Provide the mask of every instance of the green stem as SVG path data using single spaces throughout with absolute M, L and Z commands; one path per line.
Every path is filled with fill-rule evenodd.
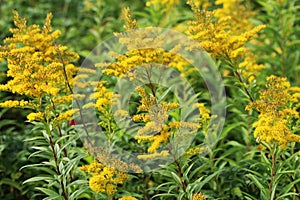
M 171 144 L 170 139 L 168 139 L 168 143 L 170 144 L 169 148 L 169 152 L 170 152 L 173 158 L 173 160 L 177 168 L 177 172 L 179 176 L 181 184 L 182 189 L 183 191 L 186 195 L 186 200 L 188 200 L 188 197 L 186 189 L 187 185 L 186 180 L 184 180 L 183 175 L 183 174 L 180 164 L 176 158 L 176 152 L 174 153 L 172 153 L 172 149 L 173 149 Z
M 273 198 L 271 199 L 273 190 L 274 190 L 273 186 L 275 177 L 276 175 L 276 152 L 277 152 L 276 148 L 276 144 L 274 144 L 271 150 L 272 152 L 271 163 L 272 161 L 271 173 L 271 177 L 269 185 L 270 198 L 268 199 L 271 200 L 273 200 Z M 276 193 L 274 196 L 274 199 L 276 199 Z
M 232 68 L 234 74 L 238 79 L 247 95 L 251 101 L 252 102 L 254 102 L 254 99 L 250 93 L 250 92 L 245 85 L 245 82 L 244 82 L 242 77 L 240 73 L 239 73 L 237 68 L 237 64 L 233 62 L 229 56 L 227 54 L 225 62 Z
M 54 102 L 51 98 L 50 100 L 52 104 L 53 110 L 53 111 L 55 114 L 56 116 L 56 107 Z M 59 137 L 62 137 L 62 131 L 60 126 L 59 124 L 57 128 L 58 128 Z M 63 149 L 64 157 L 68 158 L 68 154 L 66 148 Z M 70 171 L 69 175 L 70 177 L 70 182 L 74 181 L 73 180 L 72 172 Z M 62 144 L 63 146 L 63 142 L 62 140 Z
M 58 177 L 61 177 L 61 173 L 59 167 L 57 154 L 56 154 L 53 141 L 52 136 L 48 127 L 46 129 L 48 133 L 49 139 L 50 144 L 52 153 L 53 155 L 56 168 L 56 170 Z M 63 196 L 65 200 L 68 200 L 68 198 L 65 188 L 63 181 L 63 179 L 62 181 L 60 178 L 59 183 L 61 186 L 62 192 L 62 196 Z
M 243 85 L 243 89 L 244 89 L 247 95 L 251 101 L 252 102 L 254 102 L 254 99 L 247 88 L 246 87 L 242 78 L 239 72 L 237 71 L 239 70 L 235 70 L 234 73 L 237 78 L 238 78 L 239 82 Z
M 247 152 L 250 152 L 251 148 L 250 145 L 251 147 L 251 142 L 250 138 L 251 132 L 251 121 L 249 117 L 250 115 L 249 111 L 247 117 L 247 139 L 246 144 L 247 142 L 246 146 L 247 148 Z
M 178 161 L 178 159 L 177 161 L 175 157 L 174 156 L 174 161 L 177 167 L 177 171 L 179 175 L 181 183 L 181 184 L 183 191 L 186 195 L 186 200 L 188 200 L 187 192 L 186 190 L 187 184 L 185 180 L 183 179 L 183 175 L 181 167 Z

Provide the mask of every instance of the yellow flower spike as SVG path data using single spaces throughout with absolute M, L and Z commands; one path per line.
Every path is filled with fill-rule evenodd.
M 72 109 L 74 110 L 69 110 L 61 113 L 53 120 L 53 124 L 56 125 L 61 124 L 63 122 L 70 121 L 73 117 L 75 114 L 79 112 L 79 109 Z
M 36 112 L 38 113 L 31 113 L 28 115 L 27 116 L 28 121 L 43 121 L 44 117 L 44 113 L 40 112 Z
M 170 132 L 160 132 L 160 134 L 152 137 L 155 139 L 153 141 L 148 149 L 149 154 L 150 153 L 152 153 L 156 152 L 159 147 L 161 143 L 166 142 L 171 134 Z
M 198 155 L 208 150 L 208 148 L 206 147 L 202 147 L 196 146 L 198 147 L 195 147 L 188 149 L 189 150 L 185 152 L 184 155 L 190 156 L 194 155 Z
M 200 128 L 201 126 L 201 124 L 197 123 L 187 122 L 182 121 L 178 122 L 171 122 L 168 124 L 170 128 L 178 129 L 183 128 L 187 128 L 192 130 L 196 130 Z
M 116 58 L 116 62 L 114 62 L 108 65 L 104 63 L 97 64 L 96 66 L 102 68 L 104 73 L 122 78 L 125 75 L 132 79 L 134 78 L 134 74 L 130 73 L 131 70 L 137 66 L 145 66 L 146 68 L 150 66 L 144 64 L 151 63 L 158 63 L 164 66 L 171 66 L 177 69 L 182 72 L 185 72 L 185 66 L 188 66 L 188 62 L 182 58 L 177 54 L 173 52 L 167 52 L 163 49 L 164 45 L 162 42 L 167 39 L 166 36 L 158 36 L 153 38 L 153 29 L 149 28 L 139 30 L 131 31 L 127 32 L 127 34 L 123 33 L 116 33 L 116 35 L 119 39 L 119 42 L 123 45 L 127 47 L 128 51 L 124 55 L 120 55 L 113 53 L 110 54 Z M 180 47 L 176 47 L 175 50 Z
M 29 101 L 19 100 L 21 101 L 15 100 L 7 100 L 7 101 L 0 103 L 0 107 L 5 108 L 9 108 L 18 107 L 22 108 L 27 107 L 33 107 L 33 106 Z
M 253 124 L 254 129 L 254 137 L 259 138 L 259 140 L 264 141 L 268 143 L 275 142 L 282 148 L 286 148 L 289 142 L 300 142 L 300 136 L 292 133 L 292 125 L 291 125 L 294 120 L 299 120 L 299 114 L 296 110 L 297 107 L 295 107 L 299 101 L 297 99 L 293 99 L 292 96 L 297 89 L 294 87 L 291 88 L 290 84 L 286 78 L 282 78 L 278 77 L 272 75 L 267 78 L 266 89 L 260 92 L 260 99 L 247 105 L 246 110 L 250 110 L 254 108 L 259 112 L 258 120 Z
M 218 0 L 214 3 L 217 5 L 221 5 L 223 6 L 215 10 L 215 16 L 220 19 L 220 18 L 228 16 L 232 17 L 231 18 L 231 25 L 234 32 L 239 33 L 249 30 L 253 28 L 253 24 L 248 20 L 252 18 L 253 18 L 255 14 L 251 9 L 250 5 L 241 1 L 242 0 Z
M 85 105 L 83 105 L 84 110 L 85 109 L 89 108 L 94 107 L 101 112 L 107 114 L 106 110 L 112 105 L 114 97 L 113 92 L 110 91 L 106 88 L 105 83 L 107 82 L 103 81 L 98 82 L 92 83 L 89 84 L 94 86 L 94 90 L 89 96 L 90 99 L 93 100 L 95 99 L 97 101 L 94 103 L 90 102 Z M 107 115 L 106 115 L 107 117 L 109 116 Z
M 136 90 L 139 94 L 141 98 L 140 103 L 143 104 L 138 107 L 138 110 L 143 112 L 143 113 L 135 115 L 132 118 L 133 121 L 138 122 L 145 122 L 145 125 L 139 129 L 135 138 L 139 143 L 146 142 L 151 143 L 147 150 L 149 154 L 141 155 L 138 156 L 139 159 L 154 159 L 160 156 L 166 156 L 170 153 L 167 151 L 158 152 L 158 149 L 165 144 L 170 142 L 169 139 L 172 134 L 176 134 L 179 129 L 184 130 L 179 137 L 183 137 L 188 134 L 194 134 L 197 130 L 205 125 L 206 128 L 211 117 L 209 109 L 205 108 L 204 104 L 199 103 L 193 106 L 198 107 L 200 113 L 200 117 L 199 121 L 192 122 L 178 121 L 172 121 L 168 122 L 169 112 L 174 109 L 178 109 L 181 105 L 178 103 L 169 103 L 164 101 L 157 103 L 156 98 L 147 93 L 143 87 L 137 87 Z
M 257 58 L 250 50 L 246 49 L 243 60 L 239 65 L 238 67 L 241 72 L 242 77 L 244 77 L 248 82 L 249 83 L 253 82 L 257 76 L 258 76 L 260 71 L 265 68 L 265 66 L 261 64 L 257 64 Z
M 92 176 L 89 181 L 89 185 L 92 190 L 98 193 L 106 193 L 109 195 L 113 195 L 117 190 L 117 185 L 119 184 L 123 184 L 125 180 L 128 180 L 129 178 L 126 174 L 125 172 L 122 172 L 115 169 L 109 166 L 107 166 L 96 161 L 95 161 L 89 165 L 87 165 L 80 167 L 80 169 L 90 174 L 92 174 Z
M 129 8 L 127 7 L 128 8 L 123 8 L 123 17 L 125 21 L 125 22 L 124 28 L 127 30 L 129 30 L 137 28 L 137 24 L 136 20 L 132 19 L 131 14 L 131 12 Z
M 232 24 L 233 22 L 233 17 L 229 15 L 221 15 L 220 12 L 216 12 L 204 11 L 200 10 L 192 1 L 187 1 L 194 13 L 195 20 L 190 22 L 188 33 L 192 39 L 198 41 L 199 45 L 202 47 L 213 56 L 215 57 L 224 59 L 228 61 L 228 59 L 235 59 L 240 58 L 243 54 L 245 50 L 244 49 L 245 44 L 260 31 L 266 27 L 261 25 L 254 28 L 250 28 L 238 30 L 235 29 L 236 26 Z M 192 47 L 191 45 L 190 49 L 199 48 L 199 47 Z
M 200 192 L 200 193 L 193 194 L 192 200 L 206 200 L 206 196 L 204 195 Z
M 137 158 L 143 160 L 148 160 L 158 158 L 169 156 L 169 152 L 165 150 L 162 151 L 158 153 L 159 152 L 155 152 L 150 154 L 138 155 Z

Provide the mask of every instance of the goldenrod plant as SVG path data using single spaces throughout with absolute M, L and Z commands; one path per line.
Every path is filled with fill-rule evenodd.
M 143 200 L 153 199 L 170 200 L 238 199 L 295 200 L 300 198 L 299 150 L 300 146 L 299 122 L 300 90 L 299 86 L 300 46 L 300 2 L 296 0 L 191 0 L 185 1 L 177 0 L 167 1 L 147 0 L 143 1 L 89 0 L 73 2 L 67 0 L 47 2 L 41 1 L 14 1 L 3 0 L 0 7 L 0 120 L 0 199 L 46 199 L 70 200 L 74 199 Z
M 28 121 L 35 124 L 34 130 L 39 133 L 37 137 L 31 138 L 33 153 L 29 156 L 42 158 L 41 164 L 35 164 L 23 166 L 23 168 L 31 167 L 35 167 L 40 170 L 49 168 L 44 175 L 38 175 L 27 180 L 23 183 L 41 181 L 44 182 L 35 188 L 41 192 L 48 196 L 54 196 L 65 199 L 69 199 L 76 198 L 72 195 L 71 182 L 73 182 L 74 172 L 76 165 L 83 156 L 80 152 L 75 153 L 70 151 L 70 146 L 77 147 L 75 142 L 77 137 L 70 129 L 66 129 L 74 113 L 79 112 L 70 107 L 70 103 L 74 97 L 72 93 L 72 83 L 77 70 L 71 62 L 79 58 L 76 53 L 67 51 L 67 47 L 62 45 L 58 44 L 56 40 L 61 33 L 59 30 L 53 31 L 51 25 L 52 13 L 48 14 L 42 28 L 36 25 L 28 26 L 25 18 L 20 17 L 18 12 L 14 10 L 14 21 L 16 28 L 11 28 L 12 36 L 5 39 L 5 45 L 1 46 L 1 58 L 6 60 L 8 68 L 7 75 L 10 79 L 7 83 L 0 86 L 2 91 L 11 91 L 12 93 L 24 96 L 23 100 L 8 100 L 1 103 L 1 107 L 8 108 L 18 107 L 29 109 L 31 111 L 27 116 Z M 49 187 L 45 187 L 45 182 L 49 184 Z

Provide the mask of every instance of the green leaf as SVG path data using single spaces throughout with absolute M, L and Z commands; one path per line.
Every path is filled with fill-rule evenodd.
M 241 126 L 242 123 L 243 125 L 243 122 L 239 122 L 241 123 L 234 123 L 229 125 L 224 128 L 223 129 L 221 133 L 220 132 L 219 140 L 221 140 L 227 137 L 228 133 L 234 129 Z
M 158 102 L 161 102 L 164 98 L 170 91 L 173 87 L 173 85 L 172 85 L 161 95 L 160 96 L 158 99 Z
M 294 180 L 294 181 L 290 183 L 280 190 L 280 194 L 282 194 L 282 195 L 278 197 L 278 199 L 282 197 L 283 197 L 287 196 L 284 194 L 287 194 L 299 181 L 300 183 L 300 179 L 296 179 L 298 180 Z
M 20 171 L 26 168 L 34 168 L 42 166 L 44 166 L 44 164 L 38 163 L 39 164 L 34 164 L 26 165 L 20 168 Z
M 157 197 L 174 197 L 176 200 L 176 197 L 179 195 L 175 194 L 169 194 L 163 193 L 165 194 L 158 194 L 153 196 L 153 199 Z
M 80 154 L 82 155 L 76 156 L 77 157 L 71 160 L 71 161 L 66 164 L 66 168 L 65 170 L 66 172 L 64 173 L 68 174 L 77 166 L 81 159 L 85 158 L 87 156 L 84 154 Z
M 276 198 L 276 200 L 285 199 L 283 200 L 289 199 L 294 196 L 296 199 L 299 199 L 299 193 L 293 192 L 288 192 L 290 193 L 286 193 Z M 287 197 L 289 198 L 286 198 Z
M 193 163 L 191 164 L 190 164 L 188 168 L 185 170 L 184 171 L 183 176 L 184 180 L 189 180 L 188 175 L 194 165 L 194 163 Z
M 30 178 L 23 182 L 23 184 L 25 184 L 31 182 L 44 181 L 49 182 L 47 181 L 53 180 L 53 177 L 49 176 L 36 176 L 38 177 L 34 177 Z
M 74 192 L 69 196 L 69 200 L 75 200 L 82 194 L 90 188 L 86 187 L 84 188 L 80 188 Z
M 39 190 L 50 197 L 60 199 L 62 199 L 62 196 L 56 192 L 50 189 L 39 187 L 34 188 L 38 190 Z
M 261 192 L 261 196 L 262 194 L 265 200 L 266 198 L 266 197 L 270 195 L 267 195 L 266 190 L 268 191 L 255 176 L 251 174 L 250 174 L 245 175 L 253 181 L 253 182 Z
M 201 177 L 195 181 L 197 191 L 200 191 L 204 185 L 210 182 L 215 176 L 219 175 L 222 171 L 223 170 L 219 170 L 208 176 L 203 179 L 203 177 Z
M 243 197 L 247 200 L 257 200 L 257 198 L 247 193 L 243 192 L 242 191 Z
M 182 186 L 182 184 L 181 180 L 179 176 L 173 172 L 171 172 L 171 174 L 176 183 L 180 186 Z
M 63 200 L 65 199 L 61 196 L 52 196 L 54 197 L 50 196 L 51 197 L 47 197 L 42 200 Z

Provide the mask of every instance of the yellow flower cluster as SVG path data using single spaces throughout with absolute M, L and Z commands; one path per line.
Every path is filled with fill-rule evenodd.
M 113 96 L 113 92 L 109 91 L 105 86 L 106 82 L 104 81 L 99 81 L 98 83 L 97 81 L 95 88 L 94 87 L 94 92 L 90 95 L 90 99 L 96 101 L 95 104 L 91 103 L 84 106 L 84 108 L 88 108 L 90 106 L 97 108 L 100 112 L 105 113 L 108 106 L 112 104 Z
M 200 123 L 199 128 L 201 127 L 204 132 L 205 133 L 206 133 L 211 119 L 213 116 L 212 117 L 209 109 L 205 107 L 204 103 L 196 103 L 198 104 L 194 104 L 193 107 L 198 108 L 199 114 L 200 112 L 200 116 L 199 119 L 198 119 Z
M 35 113 L 31 113 L 27 115 L 27 119 L 31 122 L 32 121 L 43 121 L 44 117 L 45 117 L 44 114 L 45 113 L 39 112 Z
M 184 155 L 188 156 L 197 155 L 198 155 L 208 150 L 206 147 L 202 147 L 199 146 L 195 147 L 188 149 L 189 150 L 185 152 Z
M 210 116 L 210 110 L 205 107 L 204 103 L 198 103 L 194 105 L 197 107 L 198 107 L 200 115 L 201 115 L 199 120 L 203 123 L 208 121 L 208 119 L 209 121 L 211 117 Z
M 168 151 L 164 150 L 160 152 L 156 152 L 162 143 L 170 143 L 169 138 L 172 134 L 176 134 L 176 130 L 178 130 L 181 128 L 189 129 L 189 134 L 201 127 L 199 123 L 179 121 L 180 122 L 172 121 L 168 122 L 169 114 L 170 111 L 179 108 L 180 105 L 177 103 L 157 102 L 156 97 L 147 93 L 145 89 L 141 87 L 136 88 L 141 98 L 141 105 L 137 109 L 141 114 L 134 115 L 132 118 L 133 121 L 138 122 L 144 122 L 145 126 L 140 129 L 135 137 L 138 142 L 150 142 L 151 144 L 148 149 L 149 154 L 143 155 L 138 156 L 139 159 L 153 159 L 157 157 L 163 157 L 168 155 Z
M 245 82 L 251 83 L 264 67 L 265 66 L 257 63 L 257 59 L 255 55 L 251 53 L 250 49 L 245 47 L 246 44 L 262 30 L 265 28 L 265 25 L 254 26 L 249 20 L 255 13 L 251 11 L 250 6 L 247 7 L 245 3 L 238 0 L 216 0 L 215 5 L 224 5 L 212 12 L 201 10 L 191 1 L 187 1 L 191 6 L 196 20 L 190 22 L 190 26 L 188 32 L 191 36 L 191 38 L 199 42 L 199 46 L 192 46 L 190 49 L 202 47 L 214 57 L 224 60 L 231 67 L 235 70 L 239 70 Z
M 262 64 L 257 64 L 257 56 L 254 55 L 251 51 L 247 50 L 245 53 L 243 61 L 241 63 L 240 62 L 238 67 L 241 72 L 242 77 L 249 83 L 253 82 L 257 76 L 258 76 L 260 71 L 266 67 Z
M 68 121 L 72 119 L 73 115 L 79 112 L 79 109 L 71 109 L 73 110 L 68 110 L 59 114 L 55 119 L 54 117 L 53 123 L 54 125 L 58 125 L 58 124 L 62 123 L 62 122 L 67 120 Z
M 138 142 L 147 141 L 153 142 L 152 144 L 148 149 L 148 153 L 155 153 L 157 149 L 161 143 L 166 142 L 171 134 L 168 130 L 168 126 L 166 124 L 168 117 L 168 113 L 170 110 L 178 108 L 180 104 L 163 102 L 158 104 L 155 97 L 148 94 L 145 89 L 141 87 L 137 87 L 136 89 L 141 97 L 141 102 L 142 104 L 138 107 L 138 111 L 147 112 L 147 113 L 140 114 L 133 116 L 133 120 L 137 122 L 141 122 L 141 121 L 146 123 L 144 127 L 139 130 L 135 138 Z
M 207 11 L 203 11 L 197 8 L 197 7 L 192 1 L 188 1 L 188 3 L 191 7 L 194 13 L 195 20 L 190 22 L 190 26 L 188 32 L 193 40 L 198 41 L 199 45 L 203 48 L 213 56 L 219 58 L 230 60 L 234 59 L 241 58 L 245 50 L 245 44 L 259 32 L 266 27 L 263 25 L 259 25 L 248 31 L 244 31 L 241 33 L 235 32 L 231 23 L 231 16 L 223 16 L 217 20 L 215 12 Z M 190 48 L 200 48 L 195 46 Z
M 127 7 L 123 9 L 123 17 L 125 21 L 124 29 L 125 28 L 127 30 L 131 30 L 137 28 L 137 24 L 136 20 L 132 19 L 131 12 L 129 8 Z
M 169 152 L 166 150 L 162 150 L 164 151 L 152 153 L 150 154 L 138 155 L 137 158 L 143 160 L 147 160 L 159 158 L 165 157 L 169 155 Z
M 115 55 L 117 60 L 116 62 L 112 63 L 105 63 L 97 64 L 96 66 L 104 68 L 103 72 L 109 75 L 117 76 L 121 78 L 127 73 L 128 73 L 134 68 L 138 66 L 145 66 L 153 64 L 161 64 L 165 66 L 169 66 L 179 70 L 180 71 L 184 71 L 184 67 L 188 65 L 188 63 L 178 55 L 177 55 L 171 51 L 167 52 L 162 48 L 162 43 L 160 47 L 154 48 L 149 48 L 149 46 L 153 46 L 152 44 L 148 46 L 145 42 L 148 39 L 140 40 L 140 36 L 132 36 L 135 40 L 128 38 L 122 38 L 121 43 L 128 45 L 127 48 L 132 48 L 133 50 L 127 52 L 123 55 Z M 158 42 L 161 43 L 162 38 L 148 38 L 150 43 L 157 44 Z M 147 35 L 147 30 L 152 31 L 147 28 L 145 30 L 138 30 L 133 34 L 143 32 Z M 136 45 L 136 49 L 133 47 Z
M 92 190 L 98 193 L 105 193 L 109 195 L 115 194 L 114 193 L 118 190 L 116 189 L 118 184 L 123 184 L 125 180 L 129 179 L 125 172 L 121 172 L 109 166 L 99 163 L 95 161 L 89 165 L 83 166 L 80 169 L 87 172 L 93 176 L 90 178 L 89 185 Z
M 129 171 L 137 173 L 141 173 L 143 172 L 141 168 L 137 165 L 131 163 L 129 164 L 111 155 L 111 151 L 110 153 L 109 150 L 106 149 L 101 147 L 95 147 L 88 143 L 86 145 L 89 153 L 93 152 L 93 154 L 98 162 L 108 166 L 112 166 L 118 171 L 127 172 Z
M 206 200 L 206 196 L 204 195 L 200 192 L 200 193 L 193 194 L 192 200 Z
M 61 33 L 57 30 L 53 32 L 50 24 L 52 16 L 52 14 L 48 14 L 43 28 L 41 29 L 36 25 L 29 26 L 27 27 L 25 19 L 20 17 L 16 11 L 14 11 L 14 21 L 17 28 L 13 28 L 10 30 L 13 36 L 4 40 L 7 45 L 0 48 L 0 58 L 6 58 L 8 63 L 8 69 L 7 76 L 13 78 L 4 85 L 0 85 L 0 90 L 6 90 L 31 97 L 41 97 L 45 95 L 56 96 L 59 92 L 65 88 L 65 72 L 68 77 L 72 77 L 76 72 L 76 68 L 71 68 L 68 70 L 64 71 L 64 67 L 69 64 L 69 62 L 78 58 L 78 54 L 71 52 L 67 52 L 67 46 L 56 45 L 55 41 Z
M 125 196 L 118 199 L 119 200 L 139 200 L 137 198 L 130 196 Z
M 15 28 L 10 29 L 12 36 L 4 40 L 5 45 L 0 47 L 0 59 L 7 61 L 8 68 L 7 75 L 9 78 L 8 83 L 0 85 L 0 90 L 8 91 L 27 96 L 28 101 L 21 100 L 17 101 L 9 100 L 0 104 L 1 107 L 24 107 L 33 109 L 35 112 L 28 115 L 28 121 L 39 120 L 37 121 L 46 120 L 52 118 L 58 118 L 55 120 L 61 122 L 69 119 L 74 112 L 66 110 L 66 105 L 72 102 L 74 96 L 69 89 L 74 82 L 74 76 L 79 69 L 70 63 L 80 57 L 76 53 L 67 51 L 67 47 L 56 43 L 56 40 L 61 33 L 59 30 L 53 31 L 51 25 L 52 13 L 48 14 L 43 27 L 41 28 L 37 25 L 28 26 L 25 18 L 20 17 L 16 11 L 13 11 L 14 17 Z M 60 115 L 56 113 L 61 111 L 65 112 Z M 78 98 L 83 98 L 77 95 Z
M 111 51 L 110 53 L 112 57 L 116 58 L 116 62 L 110 63 L 97 63 L 96 66 L 102 68 L 104 73 L 119 77 L 123 77 L 126 73 L 128 77 L 132 69 L 138 66 L 148 66 L 152 64 L 160 64 L 164 66 L 172 67 L 178 70 L 183 73 L 186 71 L 186 66 L 190 64 L 180 56 L 175 53 L 181 48 L 179 45 L 168 51 L 164 50 L 165 41 L 168 41 L 167 35 L 157 33 L 158 30 L 150 27 L 142 29 L 132 31 L 132 29 L 137 28 L 137 22 L 131 18 L 130 10 L 126 7 L 123 12 L 126 24 L 125 27 L 128 31 L 124 33 L 114 33 L 119 39 L 119 43 L 123 45 L 127 48 L 127 52 L 122 55 L 117 54 Z
M 29 107 L 33 107 L 33 105 L 31 105 L 29 101 L 19 100 L 21 101 L 15 100 L 7 100 L 7 101 L 0 103 L 0 107 L 6 108 L 21 107 L 19 108 Z
M 246 110 L 250 110 L 254 108 L 259 112 L 258 121 L 253 124 L 254 129 L 255 127 L 254 136 L 259 141 L 261 140 L 269 143 L 274 142 L 278 143 L 281 148 L 285 148 L 289 142 L 300 142 L 300 136 L 292 133 L 293 127 L 293 120 L 299 120 L 299 114 L 296 109 L 299 108 L 300 88 L 296 87 L 291 87 L 289 83 L 286 78 L 277 77 L 273 75 L 267 78 L 266 89 L 260 92 L 260 99 L 247 105 Z
M 218 0 L 214 3 L 217 5 L 222 5 L 222 7 L 215 10 L 214 16 L 220 19 L 230 16 L 230 20 L 228 20 L 228 24 L 230 24 L 230 31 L 234 34 L 241 34 L 249 30 L 253 29 L 254 26 L 255 25 L 248 20 L 255 16 L 255 12 L 251 11 L 251 6 L 244 1 L 240 0 Z M 259 73 L 265 66 L 261 64 L 257 64 L 257 57 L 246 47 L 243 54 L 241 54 L 243 58 L 243 62 L 239 63 L 238 68 L 241 72 L 242 77 L 243 77 L 245 82 L 251 83 Z
M 209 0 L 193 0 L 194 4 L 198 7 L 204 10 L 208 10 L 206 9 L 209 8 L 211 5 L 212 7 L 212 5 Z
M 187 128 L 193 130 L 198 130 L 196 129 L 201 128 L 201 124 L 188 122 L 181 121 L 179 122 L 169 122 L 169 124 L 168 124 L 170 128 L 178 129 L 181 128 Z
M 219 18 L 220 19 L 224 17 L 230 16 L 231 17 L 230 24 L 233 32 L 236 33 L 242 33 L 253 28 L 253 24 L 248 20 L 252 18 L 253 18 L 255 13 L 250 9 L 250 5 L 247 7 L 247 2 L 246 2 L 242 0 L 216 0 L 215 4 L 217 5 L 221 5 L 222 3 L 222 7 L 215 10 L 215 17 Z

